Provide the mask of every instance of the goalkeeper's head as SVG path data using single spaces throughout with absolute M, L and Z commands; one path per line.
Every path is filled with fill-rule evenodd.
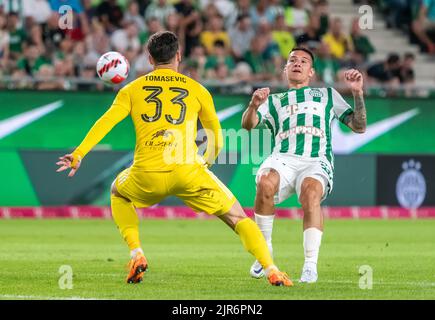
M 150 63 L 155 67 L 163 65 L 174 65 L 176 68 L 181 61 L 181 54 L 179 49 L 179 45 L 177 36 L 173 32 L 167 31 L 162 31 L 154 34 L 150 37 L 147 43 L 147 49 L 150 55 Z

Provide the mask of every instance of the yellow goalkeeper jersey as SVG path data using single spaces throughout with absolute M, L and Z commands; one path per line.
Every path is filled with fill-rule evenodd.
M 132 118 L 136 133 L 136 144 L 132 170 L 147 171 L 171 171 L 179 164 L 203 162 L 212 163 L 222 147 L 223 140 L 219 121 L 215 109 L 212 97 L 206 88 L 194 80 L 171 69 L 156 69 L 125 86 L 119 91 L 111 107 L 93 126 L 83 141 L 72 154 L 82 158 L 118 123 L 130 114 Z M 197 132 L 197 123 L 198 117 L 206 131 L 208 140 L 206 153 L 203 158 L 197 155 L 198 149 L 195 143 Z

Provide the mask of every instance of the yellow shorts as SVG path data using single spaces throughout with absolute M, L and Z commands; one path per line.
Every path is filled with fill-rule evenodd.
M 116 187 L 119 193 L 124 197 L 132 201 L 135 206 L 139 208 L 148 207 L 160 202 L 168 196 L 175 196 L 179 198 L 188 206 L 197 212 L 204 212 L 209 214 L 220 215 L 228 212 L 235 202 L 236 199 L 230 190 L 209 170 L 204 165 L 198 164 L 190 164 L 186 165 L 181 165 L 172 171 L 162 172 L 141 172 L 131 168 L 126 169 L 119 174 L 115 181 Z

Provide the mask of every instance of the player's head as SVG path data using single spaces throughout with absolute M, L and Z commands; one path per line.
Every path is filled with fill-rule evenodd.
M 289 84 L 299 84 L 304 83 L 308 84 L 314 75 L 314 70 L 313 66 L 314 62 L 314 56 L 312 52 L 308 49 L 301 47 L 296 47 L 290 52 L 287 63 L 285 67 L 285 71 Z
M 154 34 L 150 37 L 147 43 L 147 49 L 150 55 L 150 61 L 152 65 L 156 66 L 176 63 L 177 65 L 181 60 L 181 55 L 179 49 L 179 45 L 177 36 L 173 33 L 169 31 L 162 31 Z

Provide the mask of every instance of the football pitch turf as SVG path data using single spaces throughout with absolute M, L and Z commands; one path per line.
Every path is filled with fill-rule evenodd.
M 317 284 L 303 285 L 297 282 L 303 262 L 302 233 L 302 222 L 298 220 L 276 219 L 274 227 L 274 241 L 275 261 L 279 267 L 289 273 L 295 283 L 294 287 L 272 287 L 263 279 L 251 279 L 248 270 L 254 259 L 245 252 L 238 237 L 218 219 L 178 220 L 142 220 L 140 225 L 142 244 L 150 266 L 141 285 L 124 284 L 126 273 L 125 268 L 128 258 L 128 250 L 112 221 L 107 220 L 0 220 L 0 299 L 169 299 L 182 300 L 205 299 L 383 299 L 435 299 L 435 220 L 325 220 L 325 230 L 319 260 L 319 280 Z M 373 271 L 373 287 L 365 290 L 359 288 L 359 266 L 369 265 Z M 59 286 L 61 265 L 71 266 L 73 273 L 73 288 L 61 290 Z

